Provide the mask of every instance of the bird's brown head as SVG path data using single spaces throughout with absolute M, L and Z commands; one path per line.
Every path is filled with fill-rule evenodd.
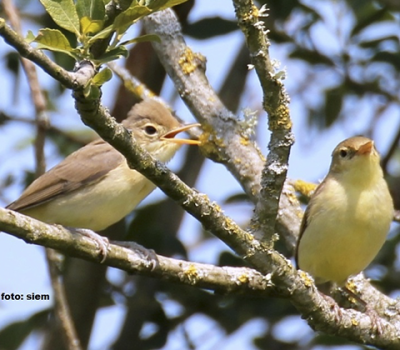
M 354 177 L 356 181 L 361 180 L 364 178 L 371 178 L 366 174 L 373 173 L 381 177 L 381 169 L 379 165 L 380 158 L 373 141 L 371 139 L 361 136 L 357 136 L 346 139 L 337 145 L 332 154 L 331 172 L 334 174 L 339 174 L 342 176 L 349 176 Z
M 171 159 L 180 146 L 184 144 L 197 145 L 201 142 L 197 140 L 185 139 L 178 139 L 174 137 L 179 133 L 200 125 L 197 123 L 185 125 L 181 124 L 163 104 L 155 100 L 145 100 L 135 105 L 128 114 L 128 118 L 123 121 L 123 125 L 132 131 L 133 136 L 137 142 L 157 159 L 161 161 L 166 162 Z

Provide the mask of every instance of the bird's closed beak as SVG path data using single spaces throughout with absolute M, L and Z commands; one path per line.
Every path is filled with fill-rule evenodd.
M 201 143 L 199 140 L 185 139 L 178 139 L 174 138 L 176 135 L 184 131 L 191 129 L 191 128 L 200 126 L 202 125 L 198 123 L 194 123 L 192 124 L 187 124 L 168 132 L 160 138 L 161 140 L 179 144 L 199 145 Z
M 371 152 L 374 146 L 374 142 L 372 141 L 370 141 L 361 146 L 360 147 L 357 152 L 357 154 L 364 155 L 372 154 L 371 153 Z

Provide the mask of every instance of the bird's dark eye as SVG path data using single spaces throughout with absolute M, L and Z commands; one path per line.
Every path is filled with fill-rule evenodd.
M 348 154 L 347 150 L 343 149 L 339 152 L 341 158 L 345 158 Z
M 146 125 L 144 129 L 145 131 L 148 135 L 152 135 L 156 134 L 157 130 L 154 126 L 150 125 Z

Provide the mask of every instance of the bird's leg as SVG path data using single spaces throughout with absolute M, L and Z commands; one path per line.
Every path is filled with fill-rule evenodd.
M 340 307 L 337 303 L 331 296 L 327 295 L 320 291 L 319 290 L 320 295 L 326 300 L 335 314 L 335 318 L 336 322 L 340 322 L 342 318 L 342 312 Z
M 104 262 L 107 256 L 109 246 L 109 242 L 108 238 L 103 236 L 99 235 L 91 230 L 82 228 L 75 228 L 67 227 L 70 231 L 75 233 L 79 233 L 93 240 L 97 244 L 99 251 L 100 263 Z
M 375 309 L 374 309 L 357 294 L 350 289 L 346 286 L 339 288 L 350 297 L 352 298 L 361 305 L 364 309 L 366 314 L 370 317 L 373 330 L 379 335 L 383 333 L 383 326 L 384 326 L 380 317 L 376 311 Z
M 120 246 L 128 248 L 132 250 L 136 253 L 140 255 L 143 259 L 147 260 L 149 265 L 148 265 L 153 271 L 159 264 L 158 259 L 156 254 L 154 250 L 150 249 L 146 249 L 146 248 L 134 242 L 130 241 L 119 241 L 115 244 L 118 244 Z

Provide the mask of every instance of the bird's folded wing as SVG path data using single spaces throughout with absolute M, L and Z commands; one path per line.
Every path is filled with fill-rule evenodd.
M 100 139 L 93 142 L 73 153 L 63 161 L 36 180 L 26 189 L 19 199 L 7 206 L 8 210 L 9 209 L 18 211 L 34 207 L 54 199 L 61 195 L 69 193 L 78 189 L 85 185 L 97 182 L 108 174 L 112 170 L 126 160 L 120 153 L 107 143 Z

